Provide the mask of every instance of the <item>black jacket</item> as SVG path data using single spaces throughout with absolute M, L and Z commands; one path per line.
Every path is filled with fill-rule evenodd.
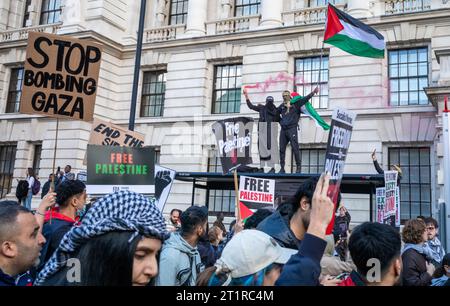
M 279 211 L 277 211 L 271 215 L 258 224 L 257 229 L 267 234 L 276 240 L 282 247 L 294 249 L 299 249 L 301 242 L 296 237 L 289 227 L 289 219 L 287 215 L 281 215 Z
M 374 160 L 373 163 L 376 170 L 379 174 L 384 174 L 384 171 L 380 166 L 377 160 Z M 398 187 L 400 184 L 401 178 L 402 180 L 402 175 L 399 173 L 398 172 L 397 183 Z
M 347 237 L 347 230 L 349 229 L 349 225 L 351 221 L 351 217 L 349 213 L 348 214 L 348 210 L 342 218 L 339 214 L 339 216 L 335 217 L 335 221 L 333 233 L 336 241 L 339 236 L 343 237 Z
M 284 104 L 284 103 L 279 106 L 278 109 L 281 115 L 280 124 L 282 128 L 282 129 L 286 130 L 293 127 L 297 128 L 301 113 L 301 107 L 307 103 L 314 95 L 314 93 L 311 93 L 290 106 L 289 110 Z
M 216 253 L 213 247 L 210 242 L 206 239 L 205 238 L 201 238 L 197 244 L 197 248 L 201 258 L 201 262 L 204 264 L 205 268 L 207 268 L 213 266 L 218 258 L 216 258 Z
M 426 258 L 415 250 L 413 249 L 409 249 L 402 254 L 403 270 L 402 274 L 403 286 L 430 286 L 432 277 L 427 273 L 426 264 Z
M 6 274 L 0 269 L 0 287 L 5 286 L 16 286 L 16 283 L 14 278 Z
M 304 238 L 297 254 L 293 255 L 283 267 L 282 272 L 275 285 L 280 286 L 319 286 L 319 277 L 321 273 L 321 269 L 320 262 L 326 246 L 326 241 L 307 233 Z
M 72 227 L 74 223 L 66 220 L 56 219 L 56 218 L 51 220 L 51 225 L 50 222 L 46 222 L 43 227 L 42 233 L 46 240 L 46 242 L 43 247 L 41 251 L 40 262 L 40 267 L 37 269 L 40 271 L 48 260 L 50 259 L 54 252 L 58 247 L 61 241 L 64 236 Z
M 51 185 L 51 180 L 48 180 L 43 186 L 41 194 L 41 199 L 48 193 Z M 56 188 L 59 184 L 60 183 L 60 179 L 56 178 L 55 179 L 55 190 Z
M 247 106 L 252 110 L 257 111 L 259 114 L 259 122 L 265 122 L 269 123 L 274 122 L 279 122 L 280 120 L 280 115 L 279 108 L 276 108 L 272 103 L 273 108 L 267 105 L 256 105 L 252 104 L 250 100 L 246 99 Z

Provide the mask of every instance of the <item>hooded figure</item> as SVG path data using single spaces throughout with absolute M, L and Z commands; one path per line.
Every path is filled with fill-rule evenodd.
M 261 166 L 263 169 L 265 162 L 271 168 L 269 173 L 275 173 L 275 164 L 278 159 L 277 137 L 278 133 L 278 125 L 271 123 L 280 121 L 280 114 L 277 108 L 274 104 L 274 98 L 271 96 L 267 96 L 265 105 L 260 104 L 256 105 L 252 104 L 248 96 L 247 90 L 244 88 L 244 93 L 247 105 L 250 109 L 259 113 L 258 134 L 258 144 Z

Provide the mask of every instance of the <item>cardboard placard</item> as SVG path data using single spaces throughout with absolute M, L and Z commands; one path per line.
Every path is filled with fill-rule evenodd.
M 163 167 L 159 165 L 155 165 L 155 194 L 156 204 L 159 210 L 163 212 L 164 207 L 168 197 L 176 175 L 176 171 L 168 168 Z
M 143 147 L 145 138 L 143 134 L 125 129 L 119 126 L 103 120 L 96 118 L 94 119 L 88 144 L 115 146 Z
M 88 144 L 98 145 L 117 146 L 139 147 L 143 147 L 145 138 L 145 135 L 137 132 L 128 130 L 121 127 L 113 124 L 109 122 L 94 118 L 89 139 Z M 83 164 L 86 164 L 87 160 L 87 152 L 84 159 Z
M 227 174 L 232 170 L 242 165 L 252 164 L 251 150 L 253 126 L 254 118 L 242 117 L 238 117 L 218 121 L 213 124 L 212 129 L 216 137 L 217 147 L 221 161 L 223 174 Z
M 344 171 L 345 162 L 352 134 L 353 125 L 356 118 L 356 114 L 345 109 L 339 108 L 333 111 L 331 126 L 328 139 L 325 164 L 325 172 L 330 172 L 331 176 L 327 195 L 332 199 L 335 206 L 339 204 L 337 201 L 341 182 Z M 331 234 L 334 226 L 334 215 L 327 229 L 326 234 Z
M 87 192 L 90 194 L 105 194 L 121 190 L 129 190 L 145 194 L 152 194 L 155 192 L 154 163 L 154 157 L 155 153 L 153 148 L 135 148 L 116 146 L 108 146 L 88 145 L 87 154 Z
M 101 46 L 98 44 L 66 36 L 35 32 L 29 32 L 24 70 L 24 75 L 20 106 L 20 113 L 45 115 L 51 117 L 87 121 L 92 121 L 98 84 L 98 80 L 101 60 Z
M 274 209 L 275 199 L 275 180 L 261 178 L 257 178 L 245 176 L 240 176 L 239 189 L 239 196 L 240 202 L 244 204 L 248 208 L 252 210 L 256 210 L 262 208 Z

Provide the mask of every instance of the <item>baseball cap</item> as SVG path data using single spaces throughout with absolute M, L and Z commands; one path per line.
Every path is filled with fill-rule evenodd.
M 223 250 L 221 257 L 217 260 L 216 265 L 217 269 L 223 271 L 229 270 L 232 278 L 237 278 L 253 274 L 265 268 L 273 263 L 284 264 L 288 261 L 290 257 L 298 252 L 298 250 L 290 249 L 281 247 L 274 239 L 265 233 L 254 229 L 244 230 L 235 235 L 227 244 Z

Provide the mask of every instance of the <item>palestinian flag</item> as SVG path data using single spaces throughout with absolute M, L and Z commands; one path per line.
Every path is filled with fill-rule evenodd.
M 333 5 L 329 4 L 324 38 L 324 42 L 335 46 L 351 54 L 358 56 L 374 58 L 384 58 L 385 50 L 385 44 L 384 37 L 377 31 L 358 20 L 334 7 Z
M 301 112 L 309 117 L 315 122 L 316 126 L 320 127 L 324 130 L 329 130 L 330 126 L 323 120 L 314 108 L 310 102 L 307 102 L 306 104 L 301 107 Z M 295 103 L 299 100 L 304 98 L 297 93 L 298 92 L 294 92 L 290 95 L 294 98 L 291 99 L 291 104 Z

